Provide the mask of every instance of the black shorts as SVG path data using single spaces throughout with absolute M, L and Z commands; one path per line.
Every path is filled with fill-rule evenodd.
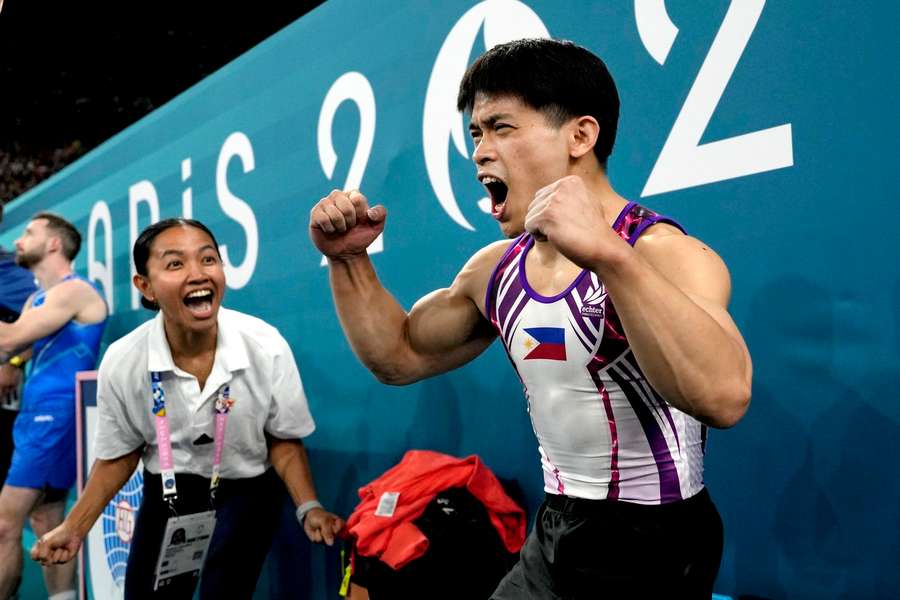
M 535 526 L 520 554 L 520 560 L 491 596 L 492 600 L 519 600 L 542 599 L 552 600 L 669 598 L 709 600 L 719 567 L 723 548 L 723 529 L 720 517 L 705 488 L 692 498 L 665 505 L 642 505 L 620 501 L 588 500 L 548 494 L 538 512 Z

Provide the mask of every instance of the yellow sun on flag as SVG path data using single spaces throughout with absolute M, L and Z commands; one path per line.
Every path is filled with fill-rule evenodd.
M 532 350 L 535 345 L 533 339 L 529 338 L 525 340 L 524 345 L 526 349 L 528 351 Z

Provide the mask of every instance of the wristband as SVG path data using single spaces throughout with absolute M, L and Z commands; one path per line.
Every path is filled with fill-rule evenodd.
M 11 357 L 7 362 L 14 367 L 21 369 L 23 368 L 26 361 L 19 355 L 16 355 Z
M 299 523 L 303 525 L 306 514 L 313 509 L 318 508 L 324 508 L 320 502 L 316 500 L 312 500 L 303 503 L 297 507 L 296 512 L 296 517 Z

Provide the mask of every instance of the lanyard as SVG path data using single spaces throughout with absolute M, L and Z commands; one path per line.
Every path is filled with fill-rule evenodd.
M 162 497 L 174 509 L 174 501 L 177 497 L 177 491 L 169 425 L 165 405 L 165 392 L 162 386 L 159 372 L 151 372 L 152 412 L 155 416 L 155 424 L 157 436 L 158 455 L 162 479 Z M 215 404 L 216 415 L 214 441 L 214 453 L 210 486 L 210 494 L 213 499 L 219 484 L 219 477 L 222 454 L 224 446 L 224 435 L 229 411 L 234 401 L 230 399 L 230 386 L 226 385 L 217 398 Z

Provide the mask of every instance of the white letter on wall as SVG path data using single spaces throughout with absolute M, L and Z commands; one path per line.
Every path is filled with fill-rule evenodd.
M 217 161 L 216 174 L 216 194 L 223 212 L 242 226 L 246 236 L 246 252 L 243 262 L 239 265 L 233 265 L 229 257 L 227 244 L 221 244 L 220 249 L 228 288 L 237 289 L 244 287 L 250 280 L 254 272 L 258 254 L 258 230 L 255 216 L 250 206 L 240 198 L 231 193 L 228 187 L 227 176 L 228 165 L 231 159 L 236 156 L 240 159 L 244 174 L 254 170 L 255 166 L 254 153 L 249 139 L 243 132 L 233 132 L 224 142 Z
M 113 269 L 112 237 L 113 233 L 110 209 L 106 202 L 101 200 L 94 204 L 90 214 L 88 232 L 88 279 L 93 282 L 99 282 L 102 286 L 110 315 L 114 312 Z M 96 231 L 98 223 L 102 223 L 104 231 L 104 253 L 105 263 L 96 260 Z
M 192 190 L 190 186 L 187 186 L 182 193 L 182 216 L 186 219 L 192 219 Z M 190 158 L 185 158 L 181 164 L 181 170 L 182 182 L 185 183 L 190 179 L 191 175 L 192 166 Z
M 129 187 L 129 230 L 130 234 L 129 257 L 138 235 L 138 204 L 143 202 L 148 205 L 150 213 L 150 224 L 159 221 L 159 203 L 157 193 L 153 184 L 148 180 L 143 180 Z M 131 294 L 131 307 L 134 311 L 140 307 L 140 294 L 132 285 Z M 130 258 L 131 270 L 131 279 L 136 273 L 134 262 Z

